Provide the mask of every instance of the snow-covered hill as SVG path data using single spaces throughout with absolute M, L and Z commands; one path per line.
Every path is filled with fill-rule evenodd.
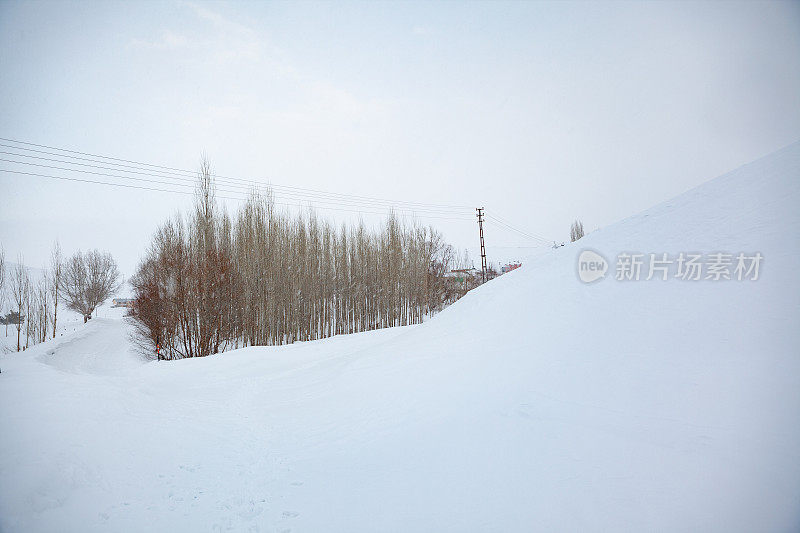
M 482 286 L 425 324 L 275 348 L 250 348 L 203 359 L 145 364 L 129 351 L 124 323 L 110 319 L 92 321 L 84 331 L 0 360 L 0 530 L 9 531 L 787 531 L 800 529 L 800 243 L 800 144 L 795 144 L 665 203 L 526 263 L 524 267 Z M 614 280 L 618 253 L 762 253 L 758 281 Z M 584 285 L 576 275 L 577 256 L 588 247 L 611 262 L 606 279 Z

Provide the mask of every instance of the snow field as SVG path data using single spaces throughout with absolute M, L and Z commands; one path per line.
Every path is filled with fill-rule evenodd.
M 73 334 L 0 359 L 0 531 L 787 531 L 800 529 L 800 335 L 800 243 L 800 144 L 795 144 L 662 204 L 525 263 L 524 267 L 485 284 L 425 324 L 278 347 L 247 348 L 203 359 L 146 363 L 131 351 L 123 318 L 97 319 Z M 765 259 L 759 281 L 601 281 L 587 286 L 576 279 L 576 256 L 589 247 L 612 261 L 620 252 L 761 252 Z

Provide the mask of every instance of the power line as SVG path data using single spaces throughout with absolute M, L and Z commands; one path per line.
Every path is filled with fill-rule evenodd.
M 545 246 L 550 244 L 550 241 L 545 241 L 538 239 L 534 239 L 524 234 L 520 234 L 520 233 L 505 226 L 492 221 L 488 221 L 491 227 L 507 231 L 516 235 L 521 235 L 525 238 L 533 242 L 537 243 L 537 246 Z
M 340 206 L 358 208 L 384 208 L 388 211 L 395 211 L 401 213 L 430 216 L 435 215 L 444 215 L 440 218 L 450 217 L 460 220 L 470 220 L 465 216 L 458 216 L 461 214 L 425 209 L 419 209 L 407 207 L 385 206 L 367 204 L 355 202 L 333 202 L 322 200 L 312 200 L 308 203 L 314 207 L 333 206 Z M 88 170 L 68 168 L 0 158 L 1 161 L 57 170 L 64 170 L 81 174 L 143 182 L 174 187 L 184 187 L 194 190 L 194 184 L 165 182 L 157 179 L 151 179 L 133 176 L 123 176 Z M 250 193 L 244 191 L 234 190 L 223 187 L 216 187 L 216 190 L 226 193 L 240 195 L 235 198 L 238 200 L 246 200 Z M 306 200 L 302 198 L 293 198 L 289 195 L 272 195 L 282 200 L 285 196 L 289 196 L 288 200 Z M 297 204 L 274 202 L 278 205 L 303 205 Z M 223 198 L 231 198 L 229 195 Z M 9 172 L 14 171 L 10 168 Z M 26 173 L 30 175 L 36 174 Z
M 510 222 L 502 217 L 498 215 L 488 215 L 496 220 L 495 221 L 499 222 L 505 225 L 513 230 L 529 236 L 531 236 L 547 242 L 552 242 L 552 239 L 546 237 L 538 233 L 530 231 L 524 231 L 517 228 Z
M 535 232 L 528 231 L 520 229 L 504 219 L 496 215 L 487 215 L 492 218 L 494 222 L 499 224 L 519 234 L 527 237 L 531 239 L 539 241 L 549 243 L 553 240 Z
M 319 194 L 273 191 L 273 186 L 260 184 L 247 186 L 236 183 L 229 184 L 228 180 L 219 180 L 215 180 L 227 186 L 248 191 L 256 189 L 262 192 L 267 189 L 272 193 L 298 200 L 307 200 L 318 201 L 323 198 L 327 203 L 342 204 L 350 204 L 358 206 L 374 207 L 378 204 L 384 203 L 386 207 L 396 207 L 400 209 L 434 212 L 445 214 L 466 215 L 466 212 L 460 212 L 449 209 L 430 208 L 423 204 L 416 205 L 409 203 L 385 201 L 369 201 L 346 198 L 338 198 L 330 194 Z M 138 167 L 125 166 L 131 168 L 136 168 L 140 170 L 129 170 L 100 165 L 93 165 L 86 163 L 80 163 L 62 159 L 56 159 L 4 151 L 0 151 L 0 154 L 4 154 L 72 165 L 142 175 L 152 177 L 188 182 L 195 184 L 197 179 L 184 176 L 161 175 L 161 171 L 153 171 Z M 77 172 L 82 172 L 84 170 L 60 167 L 52 167 L 25 161 L 18 161 L 4 160 L 9 162 Z M 77 158 L 84 161 L 91 161 L 106 164 L 117 164 L 83 158 Z M 45 153 L 49 155 L 56 155 L 67 158 L 73 157 L 60 154 L 49 154 L 48 152 L 36 151 L 38 153 Z M 151 172 L 160 172 L 155 175 Z M 121 177 L 116 174 L 112 177 Z M 8 146 L 1 143 L 0 146 Z M 18 150 L 21 148 L 13 147 Z
M 186 187 L 194 189 L 195 181 L 187 178 L 179 181 L 183 183 L 176 183 L 163 181 L 163 177 L 141 172 L 120 170 L 101 166 L 61 161 L 62 163 L 87 166 L 93 168 L 132 173 L 145 177 L 119 175 L 82 169 L 77 169 L 31 162 L 0 158 L 0 161 L 5 162 L 71 172 L 135 181 L 152 183 L 177 187 Z M 330 201 L 326 199 L 307 200 L 316 204 L 368 208 L 383 207 L 403 212 L 426 213 L 451 216 L 457 216 L 461 213 L 422 208 L 387 206 L 382 206 L 369 203 L 350 200 L 346 201 Z M 247 196 L 254 188 L 233 185 L 228 187 L 236 187 L 245 191 L 229 188 L 216 186 L 219 191 L 235 194 L 241 194 Z M 290 200 L 304 201 L 308 199 L 283 193 L 273 195 L 281 198 L 286 197 Z M 267 191 L 258 191 L 263 193 Z
M 549 244 L 551 240 L 538 235 L 529 233 L 518 229 L 506 223 L 501 221 L 495 216 L 487 214 L 487 217 L 491 219 L 494 223 L 504 228 L 524 236 L 532 240 L 545 244 L 545 243 Z
M 97 184 L 115 187 L 119 187 L 151 191 L 164 192 L 188 195 L 194 195 L 194 192 L 182 190 L 175 190 L 153 187 L 120 183 L 112 183 L 101 181 L 70 177 L 27 172 L 9 169 L 4 169 L 0 168 L 0 172 L 68 181 Z M 387 211 L 371 211 L 343 208 L 318 206 L 310 204 L 308 205 L 279 202 L 272 202 L 276 205 L 301 208 L 310 207 L 316 209 L 353 212 L 355 213 L 386 216 Z M 451 217 L 431 215 L 419 215 L 413 212 L 407 212 L 406 215 L 410 215 L 418 218 L 456 220 L 471 220 L 471 217 Z M 237 197 L 233 196 L 217 195 L 218 198 L 239 201 L 246 201 L 247 197 Z
M 487 224 L 489 224 L 491 228 L 493 228 L 506 231 L 510 234 L 519 235 L 518 233 L 513 231 L 506 227 L 491 221 L 486 220 Z M 531 248 L 539 248 L 549 246 L 549 243 L 537 240 L 533 240 L 536 244 L 532 246 L 525 246 Z M 530 239 L 528 237 L 524 236 L 526 239 Z
M 393 204 L 402 204 L 421 208 L 425 207 L 443 209 L 473 209 L 469 206 L 459 205 L 436 204 L 423 202 L 402 201 L 358 195 L 339 193 L 285 185 L 269 184 L 272 189 L 284 189 L 298 191 L 298 194 L 304 193 L 308 195 L 323 195 L 342 198 L 354 198 L 374 202 L 389 202 Z M 39 144 L 7 138 L 0 137 L 0 140 L 30 146 L 75 154 L 125 163 L 131 163 L 139 166 L 150 167 L 166 174 L 172 174 L 181 173 L 185 176 L 196 176 L 196 172 L 189 170 L 148 163 L 79 151 Z M 50 155 L 73 158 L 86 161 L 136 168 L 131 166 L 94 160 L 76 156 L 70 156 L 63 154 L 55 154 L 29 148 L 0 144 L 0 146 Z M 214 174 L 212 176 L 218 179 L 263 186 L 264 182 L 253 180 Z
M 4 158 L 0 158 L 3 162 L 115 179 L 142 182 L 156 186 L 146 186 L 19 171 L 11 169 L 0 169 L 0 172 L 68 181 L 98 184 L 115 187 L 182 194 L 195 194 L 188 191 L 175 188 L 195 188 L 197 172 L 189 170 L 40 144 L 0 137 L 0 141 L 16 144 L 0 143 L 0 147 L 10 148 L 17 152 L 0 151 L 0 154 L 85 168 L 73 168 Z M 465 210 L 473 208 L 466 206 L 395 200 L 269 183 L 248 179 L 212 174 L 215 179 L 217 190 L 226 194 L 217 197 L 242 202 L 252 193 L 267 194 L 272 197 L 274 204 L 295 207 L 311 207 L 319 209 L 379 215 L 385 215 L 388 211 L 409 214 L 415 217 L 454 220 L 472 220 Z M 551 240 L 534 232 L 523 231 L 499 216 L 486 213 L 486 221 L 537 242 L 550 244 Z M 273 198 L 305 203 L 278 202 Z M 94 171 L 87 168 L 115 172 L 115 174 Z

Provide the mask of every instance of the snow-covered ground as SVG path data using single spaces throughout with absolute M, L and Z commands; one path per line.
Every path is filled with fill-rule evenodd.
M 72 334 L 0 360 L 0 530 L 10 531 L 795 531 L 800 529 L 800 235 L 800 144 L 795 144 L 658 206 L 542 256 L 476 290 L 425 324 L 278 347 L 245 349 L 203 359 L 146 363 L 130 350 L 123 319 L 103 316 Z M 613 262 L 619 252 L 760 252 L 764 257 L 758 281 L 600 281 L 586 286 L 576 278 L 576 257 L 589 247 Z
M 81 331 L 84 327 L 82 315 L 66 308 L 65 302 L 59 302 L 56 336 L 58 338 Z M 17 332 L 15 324 L 7 325 L 0 325 L 0 354 L 16 352 L 17 348 Z M 117 318 L 124 316 L 124 310 L 120 308 L 112 308 L 109 300 L 95 310 L 93 318 L 104 318 L 108 317 Z M 23 349 L 26 345 L 25 329 L 24 323 L 20 333 L 20 344 Z M 10 302 L 6 301 L 3 314 L 11 311 L 13 306 Z M 42 270 L 29 268 L 33 278 Z M 34 342 L 32 338 L 28 342 L 29 347 L 34 346 Z

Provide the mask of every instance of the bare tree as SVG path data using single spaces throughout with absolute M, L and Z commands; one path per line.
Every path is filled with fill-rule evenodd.
M 82 254 L 79 250 L 65 263 L 63 271 L 63 279 L 60 285 L 61 295 L 69 308 L 82 314 L 85 322 L 90 319 L 94 310 L 114 293 L 121 285 L 120 275 L 116 263 L 110 254 L 95 250 Z
M 49 334 L 49 327 L 53 319 L 50 294 L 51 276 L 48 272 L 40 279 L 35 288 L 34 300 L 36 312 L 35 343 L 40 342 L 45 342 Z
M 147 353 L 155 352 L 158 360 L 162 359 L 162 355 L 167 355 L 162 350 L 162 346 L 167 347 L 172 345 L 171 339 L 160 338 L 167 331 L 174 331 L 174 327 L 168 327 L 164 322 L 168 318 L 166 296 L 162 290 L 164 286 L 160 281 L 162 267 L 159 263 L 157 255 L 151 251 L 142 263 L 130 283 L 134 288 L 135 299 L 131 314 L 133 319 L 134 332 L 131 337 L 133 341 L 142 352 Z
M 25 320 L 25 345 L 24 350 L 27 350 L 30 346 L 30 341 L 33 336 L 35 345 L 36 341 L 36 327 L 38 323 L 38 308 L 36 300 L 36 288 L 33 282 L 30 278 L 30 274 L 28 274 L 28 281 L 26 285 L 26 289 L 24 298 Z
M 5 304 L 6 290 L 6 281 L 7 277 L 6 273 L 5 254 L 4 249 L 0 245 L 0 317 L 3 316 L 3 309 Z M 4 320 L 6 328 L 5 327 L 7 337 L 7 328 L 8 322 Z
M 87 269 L 89 277 L 89 296 L 88 300 L 92 312 L 106 300 L 114 294 L 122 286 L 122 280 L 116 263 L 110 253 L 94 250 L 86 253 L 84 257 L 87 265 Z
M 582 222 L 576 219 L 573 223 L 570 228 L 570 239 L 572 243 L 580 239 L 584 236 L 584 230 Z
M 11 273 L 10 282 L 10 288 L 13 302 L 17 310 L 17 321 L 16 325 L 17 333 L 17 351 L 21 350 L 20 340 L 22 325 L 26 320 L 23 314 L 26 304 L 26 297 L 29 291 L 29 277 L 21 256 L 20 256 Z
M 64 280 L 61 288 L 62 292 L 61 296 L 66 303 L 67 307 L 83 315 L 85 323 L 92 310 L 89 305 L 88 300 L 89 285 L 87 268 L 82 253 L 79 251 L 64 263 Z
M 50 262 L 50 276 L 49 291 L 51 300 L 53 304 L 52 319 L 52 337 L 56 338 L 58 304 L 59 302 L 59 293 L 61 289 L 63 260 L 60 245 L 56 240 L 51 251 Z
M 49 304 L 48 283 L 47 274 L 35 281 L 29 278 L 25 295 L 25 330 L 26 334 L 25 345 L 25 349 L 40 342 L 44 342 L 47 336 L 49 321 Z

